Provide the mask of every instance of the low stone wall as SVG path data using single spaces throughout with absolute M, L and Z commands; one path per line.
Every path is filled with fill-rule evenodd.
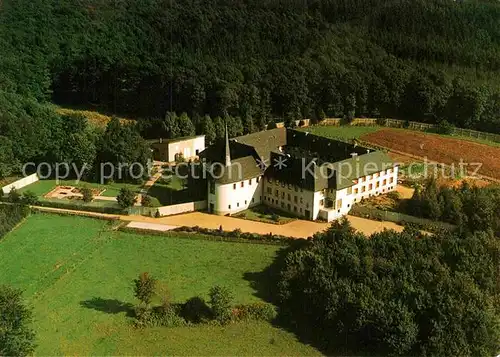
M 159 216 L 167 216 L 195 211 L 202 210 L 207 208 L 207 200 L 197 201 L 174 205 L 159 207 L 158 212 Z
M 3 191 L 3 195 L 7 195 L 11 190 L 13 187 L 17 190 L 36 182 L 39 181 L 38 175 L 36 173 L 31 175 L 30 175 L 23 178 L 3 187 L 2 187 L 0 191 Z

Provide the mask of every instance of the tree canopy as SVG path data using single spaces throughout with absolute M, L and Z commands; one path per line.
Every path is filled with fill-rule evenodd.
M 491 233 L 477 232 L 473 234 L 445 233 L 428 236 L 409 229 L 401 233 L 386 231 L 367 237 L 354 231 L 348 221 L 333 224 L 325 233 L 318 234 L 305 246 L 288 254 L 282 270 L 279 285 L 282 311 L 300 334 L 307 334 L 328 353 L 348 353 L 377 355 L 492 356 L 499 352 L 500 330 L 499 292 L 497 288 L 500 245 Z
M 243 0 L 238 1 L 172 0 L 119 1 L 83 0 L 76 3 L 71 0 L 6 0 L 2 5 L 0 16 L 0 89 L 10 92 L 67 105 L 96 106 L 115 113 L 126 113 L 137 117 L 164 118 L 167 111 L 189 114 L 242 117 L 246 133 L 264 117 L 311 117 L 316 113 L 349 118 L 355 115 L 385 116 L 432 121 L 442 118 L 457 126 L 499 132 L 500 104 L 500 4 L 494 1 L 400 0 L 333 0 L 317 1 Z

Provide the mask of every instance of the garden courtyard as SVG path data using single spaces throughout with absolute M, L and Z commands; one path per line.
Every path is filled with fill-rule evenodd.
M 213 325 L 167 328 L 153 328 L 137 329 L 133 327 L 127 313 L 136 302 L 133 296 L 132 281 L 141 272 L 149 272 L 168 287 L 172 302 L 181 302 L 196 295 L 206 298 L 210 287 L 218 284 L 229 287 L 234 293 L 236 304 L 260 301 L 266 281 L 255 281 L 256 277 L 271 263 L 280 247 L 276 245 L 220 242 L 192 238 L 135 235 L 114 230 L 111 222 L 81 217 L 34 214 L 0 241 L 0 260 L 2 264 L 0 284 L 10 284 L 24 290 L 25 299 L 34 307 L 38 347 L 34 353 L 41 355 L 318 355 L 319 351 L 298 341 L 294 335 L 266 322 L 241 322 L 222 327 Z

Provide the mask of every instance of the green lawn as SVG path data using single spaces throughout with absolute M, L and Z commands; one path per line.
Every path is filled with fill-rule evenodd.
M 119 194 L 120 188 L 127 187 L 135 192 L 140 192 L 141 188 L 141 185 L 137 185 L 125 183 L 119 183 L 101 184 L 89 182 L 82 181 L 78 182 L 74 180 L 59 180 L 58 184 L 56 180 L 41 180 L 19 190 L 20 193 L 29 190 L 34 192 L 41 197 L 48 193 L 58 186 L 67 186 L 82 187 L 87 186 L 91 188 L 102 189 L 106 190 L 101 195 L 108 197 L 115 197 Z
M 315 126 L 301 129 L 300 130 L 309 132 L 316 135 L 326 137 L 333 139 L 345 140 L 356 139 L 362 136 L 376 131 L 382 127 L 374 126 Z
M 206 185 L 205 181 L 200 181 L 196 184 L 193 180 L 190 187 L 188 184 L 186 179 L 182 179 L 175 175 L 173 175 L 168 179 L 158 179 L 153 186 L 149 188 L 148 195 L 157 200 L 159 204 L 164 206 L 196 201 L 206 199 Z
M 293 221 L 297 219 L 297 218 L 286 212 L 279 211 L 263 205 L 259 206 L 253 207 L 236 214 L 235 217 L 240 218 L 261 222 L 275 224 L 285 224 Z M 276 216 L 272 215 L 275 214 Z
M 182 301 L 197 294 L 206 298 L 210 287 L 216 284 L 226 285 L 232 289 L 237 303 L 258 301 L 257 293 L 246 274 L 260 272 L 270 264 L 279 247 L 270 245 L 234 243 L 155 236 L 144 236 L 110 230 L 109 222 L 80 217 L 34 214 L 0 242 L 0 260 L 2 264 L 0 284 L 5 283 L 24 289 L 27 300 L 35 309 L 35 327 L 38 337 L 37 355 L 279 355 L 319 355 L 318 351 L 299 342 L 294 335 L 263 322 L 235 323 L 225 327 L 209 326 L 173 328 L 155 328 L 139 330 L 132 327 L 124 307 L 134 303 L 131 282 L 141 271 L 148 271 L 168 286 L 173 301 Z

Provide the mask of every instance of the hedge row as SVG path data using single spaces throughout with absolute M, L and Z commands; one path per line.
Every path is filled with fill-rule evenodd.
M 37 206 L 63 209 L 72 210 L 109 214 L 116 214 L 125 215 L 128 213 L 122 209 L 117 207 L 95 206 L 90 206 L 79 203 L 71 203 L 64 202 L 46 201 L 44 200 L 37 203 Z
M 242 232 L 239 228 L 232 231 L 225 231 L 221 229 L 213 229 L 205 228 L 197 226 L 191 227 L 187 226 L 183 226 L 175 229 L 172 231 L 180 232 L 197 233 L 214 236 L 225 237 L 248 240 L 256 240 L 270 242 L 288 242 L 291 240 L 295 240 L 296 238 L 286 236 L 276 235 L 271 233 L 263 235 L 262 234 Z
M 12 230 L 16 225 L 29 215 L 30 211 L 29 207 L 18 205 L 0 204 L 0 239 L 6 234 Z
M 209 324 L 220 325 L 221 323 L 214 315 L 213 311 L 203 299 L 199 297 L 194 297 L 182 304 L 169 304 L 157 306 L 150 308 L 143 306 L 138 306 L 134 308 L 135 326 L 140 328 L 155 327 L 174 327 L 204 324 Z M 268 303 L 260 302 L 251 304 L 237 305 L 231 310 L 229 321 L 224 322 L 224 324 L 242 321 L 263 321 L 272 322 L 277 316 L 277 310 L 275 306 Z
M 273 235 L 262 235 L 255 233 L 243 233 L 240 231 L 224 231 L 201 228 L 197 226 L 193 227 L 180 227 L 167 231 L 158 231 L 124 226 L 119 228 L 119 230 L 125 232 L 145 235 L 162 236 L 191 239 L 197 239 L 214 241 L 233 242 L 259 244 L 264 244 L 283 245 L 288 244 L 291 240 L 295 240 L 296 238 Z

